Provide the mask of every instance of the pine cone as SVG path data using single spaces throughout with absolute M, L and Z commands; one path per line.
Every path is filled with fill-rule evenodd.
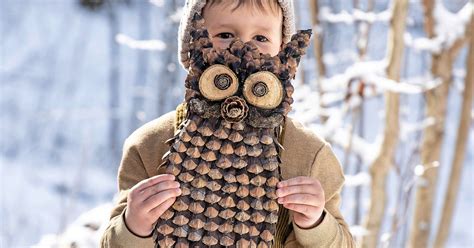
M 246 103 L 242 98 L 235 96 L 233 96 L 228 98 L 222 103 L 221 108 L 221 116 L 227 121 L 233 123 L 239 122 L 241 121 L 247 116 L 249 108 Z

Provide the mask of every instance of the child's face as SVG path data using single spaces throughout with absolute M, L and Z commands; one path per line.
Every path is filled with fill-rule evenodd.
M 203 17 L 205 20 L 205 25 L 208 30 L 213 45 L 220 48 L 227 48 L 234 37 L 238 37 L 244 42 L 252 41 L 259 49 L 261 53 L 267 53 L 273 56 L 277 55 L 280 50 L 282 43 L 282 33 L 283 17 L 281 11 L 277 14 L 272 11 L 268 5 L 265 11 L 258 10 L 255 6 L 247 5 L 243 5 L 234 10 L 234 5 L 214 4 L 210 6 L 206 6 L 203 10 Z M 232 1 L 236 3 L 239 1 Z

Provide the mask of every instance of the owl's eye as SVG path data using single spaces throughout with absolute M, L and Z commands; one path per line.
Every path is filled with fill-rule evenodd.
M 237 92 L 238 88 L 238 81 L 237 77 L 233 71 L 229 68 L 223 65 L 216 64 L 206 69 L 201 76 L 199 82 L 199 89 L 202 95 L 209 100 L 214 101 L 221 100 L 233 95 Z
M 262 71 L 253 74 L 248 77 L 244 83 L 243 90 L 243 94 L 248 103 L 260 108 L 265 109 L 272 109 L 278 106 L 281 102 L 283 98 L 283 89 L 282 85 L 280 81 L 273 73 L 266 71 Z

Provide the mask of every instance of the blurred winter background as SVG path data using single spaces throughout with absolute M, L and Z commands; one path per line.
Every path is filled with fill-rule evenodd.
M 297 77 L 294 110 L 291 115 L 330 141 L 344 167 L 346 181 L 341 209 L 353 233 L 365 247 L 404 247 L 428 240 L 430 247 L 474 247 L 474 191 L 472 86 L 465 92 L 466 85 L 473 84 L 473 61 L 468 56 L 473 2 L 468 0 L 410 0 L 405 10 L 402 5 L 407 0 L 296 0 L 298 28 L 314 27 L 314 42 L 303 62 Z M 184 0 L 0 0 L 0 139 L 0 247 L 95 247 L 107 223 L 117 186 L 116 177 L 124 139 L 139 126 L 175 108 L 183 98 L 184 71 L 177 62 L 177 29 Z M 445 200 L 447 190 L 456 200 Z M 426 191 L 417 196 L 417 188 Z M 442 237 L 447 229 L 446 244 Z M 397 1 L 400 8 L 392 8 Z M 386 104 L 386 99 L 397 99 Z

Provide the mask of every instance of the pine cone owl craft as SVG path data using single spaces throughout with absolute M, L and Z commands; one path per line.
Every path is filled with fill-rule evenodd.
M 280 53 L 275 56 L 260 53 L 255 45 L 235 39 L 226 50 L 213 47 L 201 16 L 195 14 L 191 34 L 192 39 L 186 51 L 190 57 L 186 64 L 190 70 L 185 83 L 186 118 L 179 127 L 173 138 L 167 141 L 170 146 L 169 150 L 163 157 L 163 163 L 158 167 L 159 171 L 175 175 L 180 185 L 182 193 L 171 207 L 157 221 L 152 234 L 157 247 L 272 247 L 278 215 L 279 205 L 276 200 L 276 185 L 280 180 L 279 166 L 281 162 L 279 155 L 282 147 L 277 140 L 285 117 L 291 109 L 293 88 L 290 80 L 294 78 L 299 61 L 309 43 L 311 30 L 300 31 L 292 37 L 291 41 L 283 46 Z

